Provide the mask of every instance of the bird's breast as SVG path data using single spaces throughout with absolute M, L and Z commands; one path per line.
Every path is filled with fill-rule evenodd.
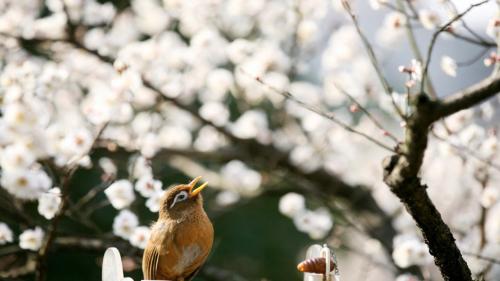
M 201 247 L 197 244 L 193 244 L 191 245 L 187 245 L 180 249 L 180 254 L 178 258 L 177 263 L 174 267 L 173 270 L 178 273 L 182 273 L 185 269 L 196 263 L 199 260 L 203 253 Z
M 181 223 L 175 223 L 175 227 L 168 227 L 169 231 L 162 244 L 160 253 L 159 270 L 162 276 L 169 280 L 178 276 L 186 276 L 190 274 L 200 267 L 206 259 L 212 246 L 213 240 L 213 228 L 209 220 L 202 219 L 194 221 L 184 221 Z M 161 224 L 155 227 L 162 228 Z

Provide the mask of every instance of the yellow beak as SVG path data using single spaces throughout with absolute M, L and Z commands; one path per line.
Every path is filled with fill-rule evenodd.
M 201 178 L 201 176 L 199 176 L 194 179 L 193 180 L 189 185 L 190 186 L 189 197 L 192 198 L 199 194 L 208 184 L 208 182 L 203 183 L 203 184 L 196 188 L 195 187 L 198 182 Z

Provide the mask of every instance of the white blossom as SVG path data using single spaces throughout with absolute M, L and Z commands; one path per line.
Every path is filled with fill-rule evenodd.
M 441 68 L 445 74 L 450 75 L 448 76 L 456 77 L 457 73 L 457 64 L 454 59 L 448 56 L 445 56 L 441 58 Z
M 492 206 L 497 202 L 499 201 L 500 195 L 500 191 L 498 187 L 491 185 L 485 188 L 482 192 L 481 197 L 481 201 L 480 199 L 481 204 L 484 208 L 488 208 Z
M 142 156 L 138 156 L 138 157 L 134 159 L 131 168 L 131 173 L 133 177 L 133 178 L 137 179 L 142 177 L 147 176 L 153 177 L 152 170 L 152 168 L 148 160 Z
M 268 142 L 270 137 L 268 129 L 268 124 L 266 115 L 260 111 L 252 110 L 246 112 L 242 115 L 239 118 L 232 126 L 232 132 L 238 137 L 247 139 L 248 138 L 256 138 L 262 142 Z
M 207 88 L 209 92 L 207 95 L 204 95 L 204 100 L 220 101 L 224 98 L 226 93 L 231 90 L 234 86 L 234 81 L 233 76 L 231 72 L 225 69 L 215 69 L 208 74 L 207 79 Z
M 62 202 L 60 189 L 56 187 L 51 189 L 44 193 L 39 197 L 38 208 L 38 212 L 47 219 L 49 220 L 53 218 L 59 209 L 61 202 Z
M 261 175 L 257 172 L 253 170 L 248 167 L 242 162 L 238 160 L 233 160 L 228 163 L 221 168 L 221 174 L 227 186 L 229 186 L 244 194 L 255 194 L 260 187 L 262 179 Z
M 184 127 L 172 124 L 170 124 L 162 127 L 159 133 L 158 140 L 160 146 L 167 148 L 180 149 L 184 149 L 190 147 L 192 142 L 192 137 L 191 132 Z
M 0 245 L 4 245 L 8 243 L 13 242 L 13 233 L 12 231 L 6 223 L 0 222 Z
M 394 44 L 398 43 L 401 39 L 404 33 L 405 25 L 409 23 L 407 23 L 407 19 L 405 15 L 399 12 L 390 12 L 386 17 L 383 25 L 377 34 L 377 38 L 380 43 L 385 46 L 391 46 Z
M 3 169 L 8 169 L 10 170 L 27 168 L 33 164 L 36 160 L 36 156 L 33 151 L 29 149 L 25 144 L 18 143 L 16 144 L 10 145 L 3 149 L 2 153 L 0 156 L 0 160 L 1 158 L 0 164 Z
M 150 228 L 145 226 L 139 226 L 134 229 L 133 232 L 130 237 L 129 240 L 132 246 L 134 246 L 140 249 L 144 249 L 146 246 L 150 236 Z
M 129 239 L 134 232 L 135 228 L 137 227 L 139 223 L 138 219 L 136 215 L 130 211 L 125 209 L 125 210 L 120 211 L 120 213 L 114 218 L 113 225 L 113 232 L 115 235 L 120 237 L 124 239 Z
M 35 227 L 37 228 L 25 230 L 19 237 L 19 244 L 20 248 L 29 250 L 34 251 L 36 251 L 40 249 L 42 245 L 44 236 L 44 231 L 39 227 Z
M 114 208 L 118 209 L 122 209 L 128 207 L 135 199 L 135 195 L 133 189 L 132 183 L 127 180 L 123 179 L 116 181 L 112 184 L 104 191 L 108 199 Z
M 37 168 L 27 170 L 23 169 L 9 170 L 4 170 L 1 176 L 0 182 L 3 188 L 16 197 L 20 199 L 29 200 L 33 200 L 37 199 L 42 193 L 47 191 L 52 185 L 52 181 L 44 171 L 38 168 Z
M 370 6 L 375 10 L 379 10 L 383 4 L 385 4 L 389 1 L 387 0 L 369 0 Z
M 315 21 L 309 20 L 305 20 L 300 22 L 297 28 L 297 39 L 298 39 L 300 43 L 305 44 L 309 43 L 317 36 L 319 29 L 318 25 Z
M 118 170 L 115 164 L 111 159 L 106 157 L 103 157 L 99 159 L 98 164 L 99 162 L 99 167 L 103 170 L 105 174 L 113 177 L 116 176 Z
M 440 25 L 440 18 L 438 14 L 434 11 L 423 9 L 422 8 L 419 12 L 419 19 L 422 24 L 424 28 L 431 30 L 435 29 L 436 27 Z
M 241 197 L 239 193 L 233 191 L 227 190 L 226 190 L 217 194 L 215 201 L 218 205 L 223 207 L 232 205 L 236 203 L 240 200 Z
M 292 192 L 290 192 L 281 197 L 279 203 L 279 209 L 281 213 L 292 218 L 299 213 L 303 212 L 305 209 L 305 197 L 300 194 Z
M 427 264 L 433 260 L 429 255 L 427 245 L 415 237 L 401 236 L 395 238 L 394 246 L 394 250 L 392 254 L 393 259 L 396 264 L 402 268 L 406 268 L 413 265 L 423 265 Z
M 333 221 L 330 214 L 326 209 L 321 208 L 314 211 L 309 210 L 305 210 L 296 214 L 293 219 L 295 225 L 299 231 L 307 233 L 312 239 L 323 239 L 329 232 L 333 226 Z
M 419 281 L 419 278 L 413 275 L 409 274 L 401 274 L 403 275 L 399 275 L 396 279 L 396 281 Z
M 162 186 L 162 182 L 154 179 L 148 175 L 146 175 L 142 177 L 135 183 L 135 189 L 144 197 L 151 197 L 155 192 L 160 191 L 161 191 Z
M 500 33 L 500 18 L 496 17 L 493 18 L 489 20 L 486 30 L 486 34 L 492 38 L 492 39 L 497 40 L 498 37 Z
M 146 206 L 150 211 L 154 213 L 159 211 L 161 206 L 160 205 L 162 199 L 165 193 L 165 191 L 161 190 L 157 190 L 150 196 L 146 202 Z
M 206 102 L 200 109 L 200 116 L 212 122 L 216 125 L 221 126 L 225 125 L 228 122 L 229 118 L 229 111 L 226 106 L 225 107 L 222 103 L 216 102 Z

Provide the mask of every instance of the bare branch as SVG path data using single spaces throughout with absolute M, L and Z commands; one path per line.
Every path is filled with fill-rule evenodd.
M 410 24 L 405 24 L 405 28 L 410 46 L 416 59 L 420 62 L 423 62 L 423 58 L 420 50 L 418 46 L 416 37 L 413 28 Z M 430 96 L 435 99 L 437 98 L 437 94 L 430 78 L 428 78 L 427 89 Z M 397 0 L 397 4 L 403 14 L 408 18 L 410 17 L 406 10 L 405 6 L 402 0 Z M 406 3 L 409 7 L 412 12 L 413 13 L 418 16 L 414 6 L 410 1 L 406 1 Z
M 345 90 L 341 87 L 335 83 L 334 84 L 335 88 L 337 88 L 340 92 L 346 96 L 368 117 L 377 128 L 378 128 L 386 135 L 391 139 L 397 143 L 399 142 L 397 138 L 391 133 L 383 127 L 383 126 L 366 108 L 362 105 L 351 95 Z
M 464 109 L 471 107 L 485 100 L 494 96 L 500 92 L 500 76 L 495 77 L 490 77 L 464 90 L 454 94 L 443 100 L 438 107 L 435 118 L 440 118 L 448 116 L 453 114 Z
M 267 84 L 259 77 L 251 77 L 261 84 L 276 93 L 282 95 L 286 99 L 290 100 L 298 104 L 306 109 L 319 115 L 331 121 L 340 126 L 346 130 L 362 137 L 384 149 L 391 152 L 395 152 L 392 148 L 363 132 L 359 131 L 347 124 L 337 119 L 332 113 L 326 112 L 319 108 L 315 106 L 306 103 L 300 100 L 293 96 L 290 92 L 286 91 L 281 91 L 276 88 L 271 86 Z M 251 76 L 246 71 L 242 69 L 241 71 L 245 74 Z
M 422 82 L 421 80 L 420 91 L 424 91 L 425 84 L 429 66 L 431 61 L 433 50 L 435 46 L 438 37 L 441 33 L 445 31 L 454 23 L 459 20 L 474 8 L 482 5 L 490 1 L 488 0 L 484 0 L 484 1 L 474 4 L 473 4 L 468 8 L 461 13 L 458 14 L 450 20 L 433 34 L 431 41 L 428 48 L 425 65 L 423 69 Z

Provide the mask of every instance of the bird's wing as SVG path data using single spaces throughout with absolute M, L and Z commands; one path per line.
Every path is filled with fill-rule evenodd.
M 159 252 L 157 247 L 146 247 L 143 257 L 143 267 L 144 279 L 149 280 L 155 280 L 156 278 L 157 271 L 158 267 L 159 256 Z

